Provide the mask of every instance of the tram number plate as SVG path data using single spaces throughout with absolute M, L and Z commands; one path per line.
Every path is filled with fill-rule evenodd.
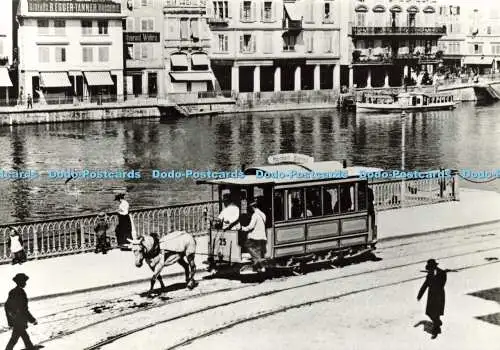
M 219 237 L 219 246 L 226 246 L 227 242 L 226 243 L 226 239 L 221 237 L 220 239 Z

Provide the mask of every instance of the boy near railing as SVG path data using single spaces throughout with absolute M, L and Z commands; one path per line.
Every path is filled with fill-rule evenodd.
M 95 253 L 103 252 L 103 254 L 107 254 L 107 251 L 110 245 L 107 240 L 107 233 L 110 227 L 108 218 L 104 212 L 100 212 L 98 215 L 96 225 L 94 229 L 96 236 L 96 244 Z

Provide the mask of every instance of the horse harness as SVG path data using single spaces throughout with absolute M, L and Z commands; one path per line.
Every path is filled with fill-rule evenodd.
M 148 251 L 146 246 L 145 246 L 143 241 L 141 241 L 141 246 L 143 249 L 143 254 L 144 258 L 149 260 L 154 258 L 159 255 L 161 250 L 160 247 L 159 238 L 155 236 L 152 236 L 153 240 L 153 246 L 150 251 Z

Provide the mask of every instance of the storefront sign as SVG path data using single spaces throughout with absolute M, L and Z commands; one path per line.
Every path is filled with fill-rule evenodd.
M 53 12 L 76 13 L 121 13 L 121 4 L 113 2 L 109 0 L 33 0 L 28 0 L 28 12 Z
M 126 32 L 128 33 L 124 33 L 124 42 L 129 43 L 135 43 L 160 42 L 160 33 L 156 32 Z

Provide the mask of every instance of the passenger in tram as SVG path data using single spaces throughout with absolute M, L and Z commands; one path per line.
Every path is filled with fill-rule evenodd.
M 353 190 L 352 186 L 348 185 L 341 185 L 340 188 L 340 199 L 335 205 L 334 211 L 337 213 L 338 211 L 339 202 L 340 202 L 340 212 L 343 213 L 347 212 L 354 209 L 353 207 L 354 203 L 352 199 L 353 195 Z
M 368 208 L 368 214 L 370 217 L 371 229 L 373 233 L 375 231 L 376 221 L 375 223 L 376 218 L 374 206 L 374 195 L 373 191 L 369 186 L 368 189 L 368 204 L 367 210 Z
M 258 208 L 256 200 L 251 203 L 249 208 L 252 215 L 249 225 L 241 228 L 242 232 L 249 232 L 245 242 L 245 246 L 252 258 L 254 271 L 258 271 L 265 272 L 265 268 L 262 264 L 266 251 L 267 238 L 266 229 L 266 215 Z
M 334 206 L 332 199 L 332 198 L 336 198 L 336 191 L 333 189 L 325 189 L 323 192 L 323 200 L 324 198 L 323 207 L 323 211 L 325 215 L 333 214 L 334 212 L 333 208 Z M 332 192 L 334 192 L 333 194 L 332 196 Z
M 241 226 L 239 222 L 240 220 L 240 208 L 236 204 L 235 196 L 232 196 L 228 194 L 223 194 L 223 200 L 224 208 L 219 215 L 218 218 L 222 223 L 222 228 L 224 231 L 229 230 L 240 230 Z
M 291 216 L 290 216 L 292 219 L 299 218 L 303 217 L 303 207 L 299 198 L 292 198 L 291 203 Z

